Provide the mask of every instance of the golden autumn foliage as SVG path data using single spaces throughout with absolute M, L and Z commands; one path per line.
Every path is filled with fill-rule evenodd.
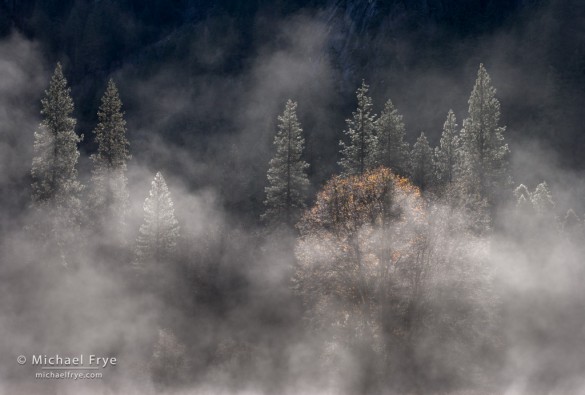
M 317 310 L 324 308 L 330 313 L 335 311 L 334 326 L 357 329 L 356 337 L 366 335 L 378 337 L 380 306 L 382 300 L 387 300 L 395 287 L 400 285 L 393 282 L 393 274 L 406 259 L 412 245 L 417 240 L 416 231 L 425 221 L 425 203 L 418 189 L 406 179 L 395 175 L 388 168 L 378 168 L 359 175 L 332 178 L 318 195 L 314 206 L 306 212 L 298 225 L 301 234 L 296 251 L 299 264 L 295 279 L 296 285 L 308 304 L 314 303 Z
M 407 179 L 394 175 L 389 169 L 382 167 L 377 169 L 367 171 L 362 175 L 355 175 L 347 177 L 336 176 L 326 183 L 322 191 L 318 194 L 315 205 L 303 216 L 298 226 L 302 234 L 322 227 L 337 233 L 345 231 L 354 231 L 365 225 L 375 226 L 379 225 L 383 226 L 394 220 L 399 218 L 406 205 L 421 215 L 423 204 L 418 188 L 412 185 Z
M 447 206 L 431 204 L 422 197 L 420 191 L 406 179 L 395 175 L 388 168 L 378 168 L 359 175 L 344 177 L 334 177 L 324 185 L 312 208 L 306 211 L 298 225 L 300 233 L 295 251 L 298 263 L 294 279 L 294 287 L 304 302 L 307 313 L 306 318 L 314 328 L 326 331 L 332 349 L 349 346 L 373 349 L 378 357 L 391 354 L 400 358 L 413 355 L 417 337 L 429 336 L 427 332 L 449 320 L 450 309 L 446 312 L 439 309 L 442 298 L 454 298 L 460 305 L 457 311 L 466 311 L 468 306 L 478 306 L 473 300 L 480 297 L 480 282 L 470 279 L 474 272 L 480 273 L 473 265 L 481 260 L 472 254 L 482 253 L 475 238 L 466 231 L 464 218 Z M 458 323 L 440 331 L 451 336 L 458 336 L 478 323 L 471 313 L 464 312 Z

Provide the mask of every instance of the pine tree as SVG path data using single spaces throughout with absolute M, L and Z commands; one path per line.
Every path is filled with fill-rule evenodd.
M 266 194 L 264 220 L 274 223 L 284 223 L 291 225 L 296 221 L 299 211 L 305 207 L 306 194 L 309 183 L 306 171 L 309 166 L 302 158 L 304 147 L 304 140 L 301 127 L 296 114 L 297 103 L 288 99 L 282 115 L 278 116 L 278 129 L 274 141 L 276 153 L 269 163 L 270 166 L 267 175 L 269 185 L 265 188 Z
M 514 191 L 514 196 L 516 200 L 516 207 L 520 212 L 525 214 L 533 212 L 532 199 L 532 194 L 524 184 L 520 184 Z
M 111 79 L 102 98 L 98 114 L 99 122 L 94 131 L 96 141 L 98 145 L 97 152 L 90 157 L 93 163 L 91 201 L 94 217 L 102 220 L 103 224 L 119 235 L 123 231 L 128 203 L 128 197 L 126 171 L 127 161 L 130 157 L 128 150 L 129 143 L 126 138 L 126 122 L 124 118 L 124 114 L 121 109 L 122 104 L 115 84 Z
M 155 176 L 152 182 L 150 192 L 144 203 L 144 223 L 140 226 L 135 253 L 135 263 L 144 265 L 161 263 L 172 258 L 175 252 L 179 235 L 179 226 L 174 214 L 173 204 L 170 193 L 162 175 L 159 171 Z
M 433 152 L 424 133 L 421 134 L 414 145 L 411 154 L 411 172 L 413 183 L 418 186 L 419 186 L 422 191 L 426 189 L 434 183 L 434 173 Z
M 35 132 L 34 151 L 31 174 L 32 178 L 32 199 L 34 204 L 39 205 L 50 203 L 59 206 L 67 206 L 74 205 L 82 188 L 77 179 L 77 172 L 76 167 L 79 156 L 77 145 L 83 138 L 76 135 L 75 130 L 76 120 L 71 117 L 74 107 L 67 81 L 64 76 L 59 62 L 50 81 L 49 88 L 45 92 L 45 98 L 41 99 L 43 119 L 37 132 Z
M 500 104 L 495 95 L 496 91 L 491 85 L 491 80 L 484 66 L 480 64 L 475 85 L 469 99 L 469 117 L 464 121 L 461 133 L 462 173 L 462 181 L 467 195 L 474 199 L 485 200 L 490 207 L 494 205 L 510 181 L 508 170 L 509 149 L 504 139 L 505 127 L 499 126 L 500 112 Z
M 342 158 L 339 163 L 342 167 L 345 175 L 362 174 L 376 162 L 377 140 L 374 131 L 374 122 L 375 116 L 372 112 L 372 100 L 368 95 L 369 86 L 362 80 L 362 85 L 356 92 L 358 104 L 356 111 L 352 113 L 352 118 L 346 120 L 347 128 L 344 132 L 349 142 L 340 141 Z
M 534 191 L 531 195 L 531 201 L 533 206 L 536 213 L 542 216 L 554 216 L 553 211 L 555 207 L 555 204 L 550 191 L 546 182 L 542 182 L 536 187 Z
M 387 100 L 383 110 L 379 117 L 374 124 L 377 140 L 376 164 L 384 166 L 391 169 L 398 174 L 405 174 L 408 167 L 407 158 L 409 149 L 408 143 L 404 141 L 405 133 L 405 126 L 403 121 L 403 117 L 394 106 L 391 100 Z
M 58 62 L 44 97 L 41 101 L 42 105 L 41 113 L 44 118 L 34 136 L 34 150 L 31 173 L 32 179 L 32 207 L 40 211 L 40 219 L 35 228 L 43 241 L 54 246 L 66 265 L 71 246 L 79 232 L 81 212 L 81 204 L 79 195 L 83 188 L 78 180 L 76 167 L 79 156 L 77 145 L 83 137 L 76 134 L 74 130 L 77 121 L 71 116 L 75 106 L 70 95 L 70 89 L 64 76 L 61 66 Z
M 457 167 L 459 164 L 458 157 L 458 153 L 460 145 L 460 141 L 457 130 L 458 126 L 454 112 L 449 110 L 446 121 L 443 126 L 443 130 L 439 146 L 435 148 L 436 173 L 436 177 L 442 184 L 449 185 L 455 180 Z
M 514 191 L 514 197 L 516 198 L 517 202 L 520 202 L 523 197 L 525 201 L 530 201 L 532 195 L 528 189 L 524 184 L 520 184 Z

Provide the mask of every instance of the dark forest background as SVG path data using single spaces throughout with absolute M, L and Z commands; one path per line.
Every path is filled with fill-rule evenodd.
M 38 44 L 43 54 L 43 68 L 50 71 L 57 60 L 63 63 L 73 91 L 80 132 L 90 131 L 96 120 L 95 109 L 109 76 L 117 76 L 129 121 L 129 136 L 134 143 L 133 154 L 138 161 L 148 158 L 153 168 L 165 167 L 178 175 L 184 167 L 177 158 L 159 157 L 159 163 L 153 163 L 141 141 L 157 138 L 184 148 L 212 168 L 188 177 L 192 187 L 211 185 L 232 191 L 225 202 L 233 211 L 250 213 L 252 219 L 261 211 L 264 176 L 270 154 L 271 134 L 257 132 L 254 153 L 241 148 L 248 142 L 230 139 L 246 128 L 271 130 L 276 114 L 289 96 L 300 101 L 299 113 L 307 134 L 307 158 L 313 183 L 318 184 L 336 170 L 338 133 L 353 105 L 354 91 L 364 77 L 372 86 L 372 94 L 378 107 L 390 97 L 406 118 L 407 138 L 411 143 L 423 130 L 433 144 L 437 144 L 446 108 L 462 114 L 478 63 L 485 63 L 495 83 L 502 104 L 503 124 L 508 126 L 507 139 L 513 144 L 528 139 L 550 149 L 561 167 L 581 170 L 585 164 L 581 151 L 585 145 L 581 116 L 585 78 L 585 24 L 585 5 L 576 0 L 526 1 L 257 1 L 0 1 L 0 35 L 7 37 L 15 31 Z M 302 74 L 300 87 L 281 80 L 276 68 L 296 67 L 287 62 L 278 65 L 279 52 L 293 52 L 293 58 L 304 63 L 290 75 Z M 139 115 L 157 100 L 170 107 L 147 122 Z M 293 31 L 303 18 L 318 24 L 304 31 Z M 245 180 L 234 179 L 232 168 L 250 169 Z M 91 153 L 95 148 L 87 137 L 81 147 Z M 149 89 L 137 90 L 146 81 L 154 82 Z M 321 106 L 318 114 L 308 111 L 315 105 Z M 323 74 L 322 62 L 332 69 Z M 264 103 L 275 100 L 274 109 Z
M 8 341 L 0 342 L 0 392 L 58 394 L 187 392 L 204 393 L 337 393 L 560 394 L 579 393 L 583 388 L 584 301 L 585 176 L 583 104 L 585 100 L 585 3 L 575 0 L 254 1 L 0 0 L 0 332 Z M 502 203 L 487 208 L 480 200 L 460 203 L 457 189 L 424 189 L 418 179 L 399 179 L 383 168 L 352 178 L 340 177 L 340 140 L 356 105 L 356 89 L 365 81 L 373 100 L 373 113 L 381 114 L 384 102 L 390 98 L 404 119 L 410 162 L 416 162 L 415 142 L 423 131 L 432 148 L 439 146 L 446 113 L 453 108 L 461 131 L 480 63 L 488 72 L 502 111 L 498 125 L 504 126 L 506 177 Z M 70 87 L 77 125 L 71 135 L 70 160 L 84 186 L 77 210 L 83 219 L 76 227 L 61 226 L 71 243 L 64 248 L 50 232 L 35 237 L 33 229 L 47 217 L 44 205 L 35 212 L 31 187 L 34 132 L 39 130 L 41 102 L 58 61 Z M 91 210 L 92 156 L 98 149 L 94 133 L 100 100 L 110 78 L 116 83 L 123 106 L 131 157 L 123 167 L 129 193 L 125 237 L 94 229 L 100 219 Z M 302 159 L 308 161 L 307 209 L 297 227 L 272 228 L 261 221 L 278 117 L 288 99 L 293 99 L 305 140 Z M 82 353 L 118 354 L 121 366 L 102 382 L 52 383 L 31 380 L 32 369 L 25 370 L 13 361 L 18 353 Z M 144 205 L 150 189 L 166 196 L 173 223 L 173 256 L 151 270 L 136 266 L 136 246 L 148 213 Z M 354 205 L 361 190 L 373 194 L 374 204 Z M 382 290 L 367 300 L 355 296 L 372 285 Z M 387 278 L 378 262 L 392 262 L 394 272 Z M 378 205 L 388 211 L 379 225 Z M 77 146 L 74 133 L 84 137 Z

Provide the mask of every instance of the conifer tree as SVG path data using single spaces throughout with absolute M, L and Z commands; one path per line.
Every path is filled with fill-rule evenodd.
M 340 141 L 342 158 L 339 163 L 346 175 L 361 174 L 375 163 L 376 159 L 377 145 L 377 140 L 374 131 L 374 122 L 375 116 L 372 112 L 372 99 L 368 95 L 369 86 L 362 80 L 362 85 L 356 92 L 358 104 L 356 111 L 352 113 L 352 118 L 346 120 L 347 128 L 344 133 L 347 138 L 348 142 Z
M 555 205 L 551 192 L 546 182 L 541 182 L 543 183 L 538 184 L 534 191 L 531 195 L 531 201 L 533 206 L 536 213 L 542 216 L 554 216 L 554 212 L 553 212 Z
M 398 174 L 406 174 L 408 167 L 407 159 L 409 151 L 408 143 L 404 141 L 405 133 L 405 126 L 403 121 L 403 117 L 394 106 L 391 100 L 387 100 L 383 110 L 379 117 L 374 124 L 377 140 L 376 164 L 384 166 L 391 169 Z
M 533 212 L 532 199 L 532 194 L 524 184 L 520 184 L 514 191 L 514 196 L 516 200 L 516 207 L 520 212 L 525 213 L 529 213 Z
M 39 211 L 39 220 L 35 227 L 38 235 L 60 255 L 63 264 L 67 264 L 67 256 L 71 251 L 71 246 L 79 232 L 81 212 L 81 206 L 79 195 L 83 188 L 78 180 L 76 167 L 79 156 L 77 145 L 83 137 L 77 136 L 74 130 L 77 121 L 72 117 L 74 106 L 70 93 L 70 89 L 64 76 L 61 66 L 58 62 L 44 97 L 41 101 L 43 118 L 39 128 L 34 134 L 34 151 L 31 171 L 32 181 L 32 206 Z
M 424 133 L 421 134 L 414 145 L 411 154 L 411 172 L 413 183 L 418 186 L 419 186 L 422 191 L 426 189 L 434 183 L 434 173 L 433 152 Z
M 135 264 L 156 264 L 161 263 L 172 258 L 175 252 L 179 235 L 179 225 L 174 213 L 173 201 L 165 181 L 161 173 L 159 171 L 155 176 L 152 182 L 150 192 L 144 203 L 144 223 L 140 226 L 135 253 Z
M 76 135 L 75 130 L 76 120 L 71 116 L 74 109 L 74 105 L 70 93 L 70 89 L 63 74 L 61 66 L 58 62 L 48 88 L 45 92 L 45 98 L 41 99 L 43 119 L 34 137 L 34 153 L 31 172 L 32 178 L 32 199 L 34 204 L 41 205 L 48 203 L 64 207 L 77 205 L 78 195 L 82 188 L 78 180 L 76 167 L 79 156 L 77 145 L 83 138 Z
M 458 125 L 457 124 L 455 115 L 453 111 L 449 110 L 446 121 L 443 126 L 443 130 L 439 146 L 435 148 L 436 173 L 436 177 L 443 185 L 449 185 L 455 180 L 457 167 L 459 164 L 458 157 L 458 153 L 460 145 L 460 141 L 457 130 Z
M 266 208 L 263 219 L 272 223 L 283 223 L 291 225 L 295 222 L 301 209 L 305 207 L 306 194 L 309 183 L 306 171 L 309 166 L 302 158 L 304 147 L 304 140 L 301 127 L 296 114 L 297 103 L 288 99 L 282 115 L 278 116 L 278 129 L 274 141 L 276 153 L 269 163 L 270 167 L 267 174 L 269 185 L 265 188 L 266 194 L 266 199 L 264 203 Z
M 484 200 L 492 207 L 510 181 L 508 170 L 508 163 L 509 149 L 504 139 L 505 127 L 499 126 L 500 114 L 500 104 L 495 96 L 496 90 L 492 87 L 490 78 L 484 66 L 480 64 L 475 85 L 469 99 L 469 117 L 464 121 L 461 133 L 462 173 L 462 181 L 466 194 L 474 199 Z
M 101 101 L 98 113 L 99 122 L 94 131 L 96 141 L 98 145 L 97 152 L 90 157 L 93 163 L 91 201 L 92 208 L 95 218 L 101 219 L 104 225 L 114 224 L 110 229 L 119 235 L 124 228 L 128 201 L 128 197 L 126 171 L 127 161 L 130 157 L 128 150 L 129 143 L 126 138 L 126 122 L 124 118 L 124 114 L 121 109 L 122 105 L 115 82 L 110 80 Z
M 514 191 L 513 193 L 515 198 L 516 198 L 517 202 L 520 202 L 521 199 L 524 198 L 524 201 L 530 201 L 531 199 L 531 195 L 532 195 L 528 189 L 524 184 L 520 184 Z

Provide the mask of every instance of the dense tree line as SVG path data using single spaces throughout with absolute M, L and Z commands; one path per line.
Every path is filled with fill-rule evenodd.
M 556 216 L 553 195 L 544 181 L 532 191 L 522 184 L 513 190 L 509 169 L 509 148 L 505 141 L 505 128 L 500 125 L 500 106 L 486 69 L 481 64 L 469 101 L 468 115 L 460 129 L 454 112 L 448 111 L 439 145 L 432 148 L 423 132 L 411 147 L 405 140 L 406 130 L 402 117 L 390 99 L 377 117 L 365 82 L 357 89 L 357 107 L 348 120 L 340 142 L 340 175 L 332 175 L 311 202 L 304 150 L 305 143 L 295 101 L 287 100 L 274 137 L 274 155 L 268 164 L 265 209 L 262 219 L 265 229 L 284 228 L 295 235 L 294 247 L 284 253 L 294 257 L 290 275 L 291 288 L 302 305 L 303 328 L 322 337 L 316 352 L 332 370 L 347 351 L 356 358 L 362 368 L 352 393 L 369 393 L 389 384 L 402 389 L 430 386 L 482 385 L 497 359 L 503 342 L 496 329 L 500 310 L 486 253 L 490 231 L 496 225 L 495 211 L 515 198 L 514 212 L 522 226 L 553 224 L 570 240 L 578 240 L 583 222 L 571 209 L 562 219 Z M 144 217 L 134 242 L 127 239 L 128 188 L 127 183 L 127 162 L 131 158 L 124 114 L 116 84 L 110 80 L 101 101 L 94 133 L 97 149 L 91 157 L 92 171 L 88 189 L 79 182 L 76 166 L 80 155 L 77 146 L 81 139 L 74 131 L 73 102 L 62 68 L 58 63 L 42 103 L 42 121 L 35 136 L 31 174 L 33 220 L 29 227 L 31 234 L 45 246 L 47 261 L 75 268 L 84 238 L 115 240 L 101 247 L 131 251 L 116 258 L 134 276 L 128 285 L 150 293 L 189 315 L 193 300 L 221 311 L 222 293 L 238 282 L 219 278 L 218 265 L 227 254 L 241 255 L 239 250 L 229 251 L 229 231 L 196 252 L 181 233 L 180 214 L 175 212 L 172 194 L 162 174 L 157 171 L 143 205 Z M 186 369 L 186 346 L 162 321 L 150 363 L 152 374 L 159 382 L 169 384 L 180 370 Z M 208 352 L 220 360 L 225 356 L 226 342 L 219 342 Z M 240 356 L 253 351 L 242 346 L 230 346 L 230 353 Z M 200 259 L 197 271 L 189 261 Z M 264 231 L 267 241 L 278 242 Z

